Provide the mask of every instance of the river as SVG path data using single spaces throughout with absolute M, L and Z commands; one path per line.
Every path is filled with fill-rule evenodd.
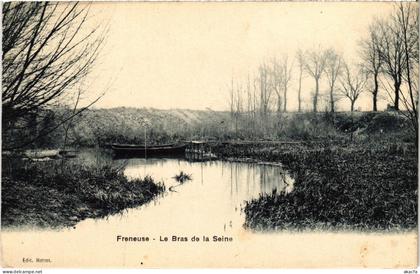
M 91 163 L 109 161 L 124 168 L 124 174 L 130 178 L 140 178 L 149 175 L 166 185 L 167 192 L 146 205 L 126 210 L 119 214 L 97 219 L 87 219 L 79 223 L 74 227 L 55 230 L 34 228 L 13 229 L 2 232 L 3 259 L 8 265 L 34 267 L 41 265 L 45 266 L 114 267 L 178 267 L 185 266 L 194 267 L 231 266 L 287 267 L 325 265 L 348 266 L 352 265 L 367 266 L 383 265 L 381 261 L 392 265 L 397 260 L 402 267 L 416 260 L 406 250 L 416 249 L 417 235 L 412 233 L 398 234 L 327 233 L 320 232 L 308 233 L 254 233 L 243 228 L 245 217 L 243 212 L 244 202 L 265 193 L 271 193 L 274 189 L 288 192 L 293 190 L 293 178 L 279 166 L 251 163 L 244 163 L 217 161 L 201 162 L 189 162 L 183 159 L 140 159 L 112 160 L 104 154 L 92 153 L 88 151 L 80 155 L 79 160 L 86 161 Z M 180 185 L 173 177 L 182 171 L 191 175 L 191 179 Z M 371 251 L 361 258 L 360 253 L 364 246 L 370 247 L 372 243 L 376 249 Z M 51 262 L 36 262 L 36 258 L 48 260 Z M 23 262 L 23 258 L 32 258 L 32 262 Z M 129 237 L 139 239 L 144 241 L 130 241 Z M 380 256 L 381 262 L 376 259 L 375 253 Z
M 242 229 L 245 219 L 242 209 L 245 201 L 257 198 L 261 194 L 271 193 L 274 189 L 279 190 L 291 191 L 293 187 L 293 179 L 285 170 L 278 166 L 264 164 L 218 161 L 192 162 L 182 159 L 159 158 L 155 159 L 128 159 L 112 160 L 103 154 L 85 152 L 80 156 L 83 160 L 94 164 L 98 162 L 111 161 L 113 165 L 124 166 L 124 174 L 129 178 L 143 178 L 150 175 L 155 181 L 164 182 L 167 192 L 147 205 L 127 210 L 121 214 L 110 216 L 105 220 L 88 220 L 81 223 L 77 227 L 92 226 L 97 230 L 107 227 L 112 227 L 116 228 L 122 225 L 131 228 L 141 228 L 141 231 L 153 231 L 159 234 L 183 234 L 187 233 L 193 235 L 205 233 L 222 233 Z M 191 179 L 181 184 L 173 177 L 181 172 L 191 175 Z M 164 226 L 156 225 L 157 220 L 164 220 Z

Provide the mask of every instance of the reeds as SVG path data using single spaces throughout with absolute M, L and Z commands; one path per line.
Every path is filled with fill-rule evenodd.
M 225 157 L 247 157 L 267 161 L 277 161 L 283 163 L 294 175 L 295 181 L 293 191 L 289 193 L 275 192 L 247 202 L 244 211 L 246 215 L 246 227 L 256 230 L 279 229 L 311 229 L 315 228 L 372 230 L 395 229 L 411 229 L 417 227 L 417 161 L 415 149 L 409 145 L 400 143 L 396 149 L 394 144 L 351 144 L 345 145 L 314 143 L 307 143 L 294 146 L 281 146 L 246 145 L 236 146 L 228 145 L 222 150 Z
M 181 184 L 182 184 L 187 181 L 191 180 L 192 178 L 191 174 L 187 174 L 182 171 L 181 172 L 173 177 L 175 180 Z
M 151 177 L 140 179 L 129 180 L 116 168 L 109 165 L 97 166 L 90 166 L 77 163 L 67 163 L 64 167 L 57 161 L 32 163 L 15 161 L 12 168 L 2 169 L 2 226 L 29 224 L 41 226 L 65 226 L 72 225 L 78 221 L 90 217 L 99 217 L 118 212 L 126 208 L 133 207 L 146 203 L 165 190 L 164 184 L 155 182 Z

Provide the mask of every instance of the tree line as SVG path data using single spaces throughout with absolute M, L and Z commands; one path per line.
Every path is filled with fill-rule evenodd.
M 303 109 L 302 81 L 304 77 L 312 78 L 313 88 L 311 95 L 311 111 L 318 112 L 321 100 L 328 104 L 327 111 L 335 113 L 337 100 L 346 99 L 349 103 L 351 112 L 355 111 L 355 104 L 363 92 L 371 94 L 372 106 L 371 111 L 378 111 L 378 101 L 380 95 L 388 97 L 389 104 L 388 108 L 399 112 L 411 120 L 413 130 L 418 137 L 418 113 L 417 109 L 418 97 L 418 66 L 419 62 L 418 27 L 418 15 L 416 3 L 400 3 L 395 5 L 393 12 L 386 17 L 374 19 L 369 26 L 367 35 L 360 41 L 354 51 L 358 55 L 358 60 L 346 60 L 343 55 L 333 48 L 297 49 L 293 57 L 283 53 L 280 58 L 274 57 L 260 63 L 253 78 L 248 76 L 245 81 L 236 81 L 232 78 L 229 90 L 229 105 L 232 118 L 236 128 L 239 119 L 245 117 L 253 123 L 264 124 L 268 116 L 275 114 L 279 117 L 284 113 L 288 112 L 288 108 L 291 78 L 297 82 L 297 99 L 298 103 L 297 111 L 302 113 Z M 329 84 L 327 94 L 322 94 L 320 90 L 321 80 Z
M 229 99 L 231 118 L 237 129 L 239 121 L 252 131 L 259 127 L 266 130 L 270 119 L 280 121 L 281 116 L 290 110 L 290 92 L 296 92 L 291 87 L 291 81 L 297 81 L 298 112 L 303 112 L 303 99 L 306 91 L 302 89 L 302 82 L 305 77 L 311 78 L 314 87 L 311 95 L 312 111 L 319 112 L 321 101 L 327 101 L 330 112 L 336 112 L 336 101 L 346 97 L 353 112 L 356 102 L 362 93 L 367 92 L 372 95 L 372 111 L 378 111 L 377 102 L 380 95 L 387 95 L 392 102 L 392 107 L 410 119 L 413 129 L 418 137 L 417 109 L 418 95 L 418 14 L 415 3 L 404 3 L 400 2 L 388 17 L 375 19 L 369 27 L 368 34 L 355 50 L 359 53 L 359 62 L 348 62 L 335 48 L 299 50 L 292 56 L 285 54 L 263 62 L 257 67 L 255 77 L 248 76 L 245 81 L 236 81 L 232 77 Z M 99 54 L 105 35 L 106 29 L 95 26 L 89 26 L 89 4 L 41 2 L 7 2 L 3 4 L 2 107 L 2 131 L 3 149 L 19 149 L 31 144 L 61 127 L 67 133 L 73 122 L 73 119 L 99 99 L 99 97 L 84 108 L 78 106 L 84 91 L 83 79 L 91 70 Z M 319 90 L 321 81 L 328 82 L 328 95 Z M 53 108 L 63 108 L 67 111 L 52 113 Z M 20 139 L 15 136 L 26 135 Z M 33 132 L 27 128 L 35 128 Z

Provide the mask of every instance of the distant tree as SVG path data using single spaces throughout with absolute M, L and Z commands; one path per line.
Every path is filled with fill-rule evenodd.
M 236 94 L 235 99 L 236 97 L 235 104 L 235 132 L 237 136 L 238 134 L 238 124 L 241 117 L 242 111 L 243 113 L 243 90 L 242 86 L 238 85 L 236 89 Z
M 259 67 L 258 72 L 259 74 L 258 78 L 259 82 L 260 100 L 260 111 L 261 117 L 263 120 L 264 125 L 266 125 L 268 117 L 268 115 L 270 111 L 270 105 L 272 93 L 272 87 L 270 81 L 270 71 L 268 66 L 266 63 L 262 63 Z
M 373 88 L 368 91 L 372 94 L 372 110 L 377 112 L 377 104 L 379 89 L 379 76 L 381 72 L 383 61 L 380 57 L 379 44 L 380 40 L 379 36 L 377 23 L 369 25 L 369 33 L 367 37 L 360 42 L 361 53 L 361 57 L 363 62 L 362 67 L 364 71 L 367 75 L 372 83 Z
M 282 79 L 283 89 L 283 112 L 287 112 L 287 95 L 289 84 L 289 83 L 291 79 L 293 64 L 294 63 L 289 63 L 287 55 L 283 55 L 282 60 L 281 58 L 281 63 L 283 75 Z
M 323 50 L 319 49 L 316 51 L 314 50 L 306 52 L 305 57 L 305 70 L 310 76 L 314 78 L 315 82 L 315 90 L 313 98 L 313 112 L 317 112 L 318 101 L 319 95 L 319 83 L 322 76 L 325 71 L 327 56 L 326 52 Z
M 246 113 L 247 121 L 248 125 L 247 125 L 250 130 L 252 130 L 251 128 L 253 125 L 253 111 L 254 113 L 253 104 L 253 94 L 251 88 L 251 82 L 249 74 L 248 74 L 247 78 L 246 89 Z
M 81 4 L 77 2 L 68 3 L 38 2 L 4 2 L 3 7 L 3 44 L 2 113 L 3 133 L 13 128 L 20 118 L 31 115 L 52 104 L 72 92 L 72 87 L 89 72 L 98 54 L 100 46 L 103 40 L 104 35 L 97 35 L 101 28 L 84 29 L 88 18 L 88 4 Z
M 299 71 L 298 90 L 298 112 L 301 112 L 302 110 L 302 101 L 301 94 L 302 78 L 305 62 L 305 57 L 303 51 L 300 49 L 297 50 L 296 56 L 298 63 Z
M 240 85 L 240 84 L 236 83 L 236 87 L 234 84 L 234 81 L 232 76 L 230 91 L 230 96 L 229 100 L 230 110 L 231 120 L 233 124 L 234 129 L 236 137 L 238 135 L 238 131 L 239 121 L 241 115 L 243 111 L 243 89 Z
M 235 117 L 235 97 L 234 80 L 232 75 L 231 82 L 229 93 L 229 101 L 230 115 L 231 121 L 233 121 Z
M 343 62 L 343 73 L 339 79 L 341 86 L 340 91 L 344 97 L 348 98 L 350 102 L 350 109 L 353 113 L 355 104 L 360 95 L 363 93 L 366 82 L 367 81 L 364 73 L 359 70 L 355 71 L 350 69 L 349 65 Z
M 330 111 L 333 112 L 335 111 L 335 103 L 337 99 L 336 97 L 335 99 L 335 84 L 338 78 L 341 73 L 342 67 L 342 59 L 340 55 L 333 49 L 328 49 L 326 52 L 326 57 L 327 59 L 325 68 L 325 72 L 327 77 L 330 90 L 329 91 L 329 95 Z
M 275 93 L 277 97 L 276 108 L 278 116 L 279 116 L 283 108 L 282 97 L 282 96 L 281 92 L 284 86 L 283 83 L 284 82 L 283 77 L 284 77 L 283 66 L 281 66 L 279 60 L 275 58 L 273 58 L 271 63 L 270 70 L 270 76 L 271 86 Z

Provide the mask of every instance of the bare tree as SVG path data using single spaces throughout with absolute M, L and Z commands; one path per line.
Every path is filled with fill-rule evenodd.
M 340 55 L 336 53 L 335 49 L 330 49 L 326 51 L 326 56 L 327 58 L 325 72 L 328 80 L 329 88 L 330 88 L 329 93 L 330 111 L 333 112 L 335 111 L 335 103 L 337 99 L 336 97 L 335 99 L 335 84 L 338 78 L 341 73 L 342 67 L 342 59 Z
M 238 135 L 239 124 L 241 117 L 241 116 L 244 111 L 244 96 L 248 94 L 244 93 L 246 92 L 241 85 L 242 84 L 236 83 L 234 86 L 234 80 L 232 76 L 230 90 L 229 102 L 230 110 L 231 122 L 233 123 L 232 127 L 233 126 L 236 136 Z
M 237 105 L 236 100 L 237 102 L 237 93 L 234 86 L 234 80 L 232 75 L 230 90 L 229 102 L 230 110 L 231 125 L 235 130 L 236 135 L 237 133 L 237 114 L 236 109 Z
M 372 110 L 377 112 L 377 104 L 379 89 L 379 77 L 383 63 L 382 59 L 380 58 L 379 43 L 380 43 L 379 38 L 378 30 L 376 24 L 371 24 L 369 27 L 369 36 L 360 42 L 361 53 L 361 57 L 363 61 L 363 65 L 362 67 L 364 71 L 370 79 L 373 87 L 369 91 L 372 95 Z
M 242 86 L 238 85 L 237 86 L 235 99 L 236 97 L 235 104 L 235 132 L 237 136 L 238 134 L 238 125 L 241 115 L 243 111 L 243 97 L 242 99 L 243 94 L 243 90 Z
M 303 51 L 300 49 L 299 48 L 296 54 L 296 57 L 298 61 L 299 72 L 298 89 L 298 112 L 301 112 L 302 110 L 302 105 L 301 107 L 302 101 L 301 94 L 302 78 L 304 67 L 305 61 L 304 61 L 305 59 Z
M 258 100 L 258 81 L 257 77 L 254 77 L 252 84 L 252 106 L 252 122 L 254 131 L 254 133 L 256 128 L 257 122 L 257 118 Z
M 319 83 L 323 73 L 324 73 L 326 65 L 327 56 L 326 52 L 320 49 L 316 50 L 318 51 L 312 50 L 313 51 L 308 51 L 305 55 L 306 60 L 305 63 L 305 69 L 308 74 L 315 79 L 315 90 L 313 98 L 313 111 L 317 113 L 317 109 L 319 94 Z
M 282 58 L 282 69 L 283 75 L 282 79 L 283 83 L 283 112 L 287 112 L 287 94 L 289 83 L 291 79 L 293 65 L 291 62 L 289 65 L 288 56 L 286 55 L 285 54 Z
M 231 120 L 235 119 L 234 118 L 235 104 L 235 97 L 234 84 L 234 80 L 232 75 L 231 82 L 231 83 L 229 91 L 229 102 L 230 112 Z
M 266 125 L 267 120 L 270 109 L 270 105 L 272 93 L 272 87 L 271 89 L 269 70 L 268 66 L 264 63 L 260 65 L 258 70 L 259 74 L 259 79 L 258 77 L 259 82 L 260 96 L 260 109 L 261 117 L 263 120 L 264 125 Z
M 399 3 L 394 19 L 399 26 L 402 38 L 405 66 L 403 78 L 407 84 L 408 88 L 408 99 L 402 92 L 402 100 L 406 109 L 413 128 L 415 132 L 416 140 L 416 144 L 418 144 L 418 111 L 417 107 L 418 101 L 418 93 L 419 49 L 418 15 L 418 9 L 412 3 Z
M 249 129 L 252 125 L 253 121 L 253 99 L 251 89 L 251 83 L 249 73 L 247 77 L 246 92 L 246 99 L 247 97 L 246 104 L 246 109 L 247 125 Z
M 272 58 L 272 63 L 270 69 L 270 74 L 271 86 L 272 88 L 275 92 L 277 97 L 277 101 L 276 105 L 277 109 L 277 115 L 279 116 L 281 112 L 283 107 L 282 104 L 282 96 L 281 92 L 283 88 L 283 79 L 284 75 L 283 70 L 283 66 L 281 66 L 279 62 L 276 58 Z
M 339 80 L 341 85 L 341 90 L 342 95 L 349 99 L 351 106 L 351 112 L 355 111 L 354 110 L 355 103 L 359 97 L 362 93 L 366 83 L 366 78 L 364 73 L 359 70 L 356 72 L 350 69 L 348 65 L 343 61 L 343 73 Z
M 72 119 L 67 122 L 68 123 L 63 124 L 64 132 L 64 139 L 62 147 L 63 150 L 66 150 L 69 129 L 73 126 L 72 121 L 73 123 L 73 119 Z M 80 100 L 81 93 L 81 89 L 78 89 L 77 95 L 75 101 L 74 106 L 69 116 L 73 115 L 77 112 L 77 108 L 79 104 Z
M 375 22 L 375 26 L 378 30 L 378 46 L 379 56 L 383 63 L 383 69 L 386 75 L 392 79 L 394 92 L 394 110 L 399 110 L 400 109 L 399 105 L 401 89 L 406 60 L 405 59 L 403 39 L 400 26 L 392 15 L 388 20 L 378 20 Z
M 72 3 L 26 2 L 6 2 L 3 6 L 3 75 L 2 86 L 3 132 L 13 128 L 18 119 L 33 114 L 57 101 L 68 93 L 72 92 L 72 87 L 89 72 L 97 56 L 104 36 L 99 33 L 101 28 L 84 29 L 88 18 L 88 4 Z

